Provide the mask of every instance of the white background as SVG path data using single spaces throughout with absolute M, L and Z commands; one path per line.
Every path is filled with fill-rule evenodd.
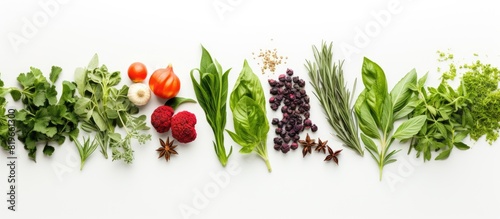
M 254 71 L 258 73 L 267 92 L 267 77 L 277 78 L 277 74 L 261 75 L 252 53 L 264 49 L 278 49 L 278 53 L 288 57 L 288 64 L 279 66 L 277 72 L 284 72 L 288 66 L 307 80 L 304 61 L 312 58 L 311 46 L 320 44 L 322 40 L 335 43 L 335 59 L 345 59 L 345 73 L 349 84 L 360 78 L 362 57 L 366 56 L 380 64 L 385 71 L 391 88 L 409 69 L 416 68 L 420 76 L 429 71 L 428 85 L 437 85 L 439 76 L 436 51 L 449 49 L 459 61 L 471 61 L 472 53 L 479 53 L 482 59 L 499 66 L 500 44 L 499 14 L 494 1 L 412 1 L 408 0 L 382 1 L 327 1 L 201 0 L 179 1 L 59 1 L 51 0 L 23 1 L 5 0 L 0 2 L 0 68 L 1 76 L 8 86 L 16 85 L 15 78 L 19 73 L 28 71 L 30 66 L 38 67 L 48 75 L 51 65 L 63 67 L 63 79 L 72 80 L 74 68 L 86 65 L 94 53 L 98 53 L 102 64 L 106 64 L 110 70 L 121 70 L 124 85 L 131 83 L 125 73 L 130 63 L 140 61 L 147 65 L 150 72 L 171 62 L 183 84 L 179 96 L 195 98 L 189 78 L 189 70 L 198 66 L 201 54 L 200 44 L 204 45 L 225 69 L 232 67 L 230 78 L 230 90 L 240 71 L 244 59 L 248 59 Z M 367 153 L 363 158 L 345 147 L 340 157 L 340 167 L 323 161 L 324 155 L 315 153 L 303 159 L 299 150 L 284 155 L 272 148 L 273 132 L 269 135 L 268 150 L 273 172 L 269 174 L 258 156 L 233 153 L 228 162 L 236 170 L 229 174 L 221 167 L 211 144 L 213 137 L 199 105 L 183 105 L 180 110 L 188 109 L 198 116 L 198 137 L 195 142 L 177 147 L 179 154 L 167 162 L 157 158 L 158 137 L 166 138 L 166 134 L 158 135 L 152 129 L 153 140 L 146 145 L 134 144 L 135 160 L 131 166 L 118 161 L 105 160 L 98 151 L 88 160 L 84 170 L 79 172 L 76 147 L 68 142 L 57 149 L 52 157 L 45 157 L 39 152 L 37 164 L 30 160 L 19 142 L 18 147 L 18 183 L 16 212 L 7 211 L 7 168 L 5 159 L 0 157 L 0 218 L 91 218 L 133 218 L 146 217 L 183 218 L 180 208 L 191 208 L 191 218 L 370 218 L 499 218 L 500 191 L 499 186 L 500 147 L 487 145 L 483 140 L 473 142 L 470 151 L 454 150 L 448 160 L 423 162 L 412 154 L 406 156 L 407 145 L 394 144 L 393 149 L 401 148 L 397 162 L 386 167 L 383 180 L 379 182 L 377 165 Z M 324 120 L 319 103 L 312 98 L 312 118 L 320 130 L 312 136 L 327 140 L 334 149 L 342 148 L 341 143 L 329 134 L 333 131 Z M 147 115 L 165 101 L 154 98 L 141 112 Z M 218 187 L 211 175 L 228 176 L 225 183 Z M 8 39 L 15 35 L 26 40 L 16 45 Z M 233 145 L 236 153 L 239 149 L 226 135 L 226 147 Z M 47 11 L 41 6 L 48 1 L 56 4 Z M 268 110 L 269 119 L 280 115 Z M 226 128 L 232 129 L 231 114 Z M 352 45 L 351 53 L 341 49 Z M 26 33 L 27 24 L 35 26 Z M 216 10 L 216 4 L 226 9 Z M 358 86 L 356 95 L 363 87 Z M 11 102 L 11 106 L 21 107 Z

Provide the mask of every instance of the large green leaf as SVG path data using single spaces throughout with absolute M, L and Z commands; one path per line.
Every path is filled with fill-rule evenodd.
M 59 76 L 62 71 L 62 69 L 60 67 L 56 66 L 52 66 L 51 71 L 49 78 L 52 83 L 55 83 L 59 77 Z
M 365 95 L 366 100 L 372 111 L 378 116 L 376 121 L 380 121 L 381 116 L 381 107 L 385 98 L 388 94 L 387 82 L 384 71 L 382 69 L 379 65 L 369 59 L 365 57 L 363 62 L 362 71 L 362 76 L 363 82 L 367 91 Z
M 202 46 L 202 54 L 201 58 L 199 71 L 202 73 L 208 72 L 207 70 L 209 67 L 213 62 L 213 60 L 209 52 Z
M 243 68 L 235 84 L 232 92 L 230 96 L 230 107 L 233 111 L 235 106 L 243 97 L 243 96 L 247 96 L 254 100 L 259 105 L 265 109 L 265 103 L 266 103 L 264 94 L 262 86 L 259 79 L 249 66 L 247 61 L 245 59 L 244 63 Z
M 427 116 L 423 115 L 421 115 L 410 119 L 404 122 L 398 127 L 393 136 L 394 139 L 403 140 L 409 139 L 410 138 L 417 134 L 421 129 L 425 122 L 426 122 Z
M 363 133 L 364 133 L 368 136 L 373 138 L 380 139 L 380 135 L 379 130 L 367 104 L 363 103 L 364 104 L 359 104 L 358 108 L 359 114 L 357 115 L 358 117 L 359 123 L 359 127 Z
M 394 125 L 393 110 L 391 100 L 391 98 L 387 97 L 386 97 L 383 103 L 382 108 L 382 116 L 380 119 L 382 132 L 386 134 L 386 137 L 392 130 Z
M 88 67 L 87 65 L 87 69 L 91 70 L 94 69 L 98 68 L 99 63 L 99 59 L 97 54 L 94 54 L 94 55 L 89 62 Z
M 361 133 L 361 139 L 365 146 L 367 150 L 370 154 L 374 160 L 376 160 L 377 163 L 379 163 L 379 159 L 378 156 L 379 152 L 375 143 L 371 138 L 367 136 L 363 133 Z
M 403 77 L 394 87 L 390 92 L 394 113 L 399 112 L 408 102 L 413 93 L 413 91 L 409 89 L 409 85 L 412 84 L 416 84 L 417 80 L 417 74 L 415 69 L 413 69 Z

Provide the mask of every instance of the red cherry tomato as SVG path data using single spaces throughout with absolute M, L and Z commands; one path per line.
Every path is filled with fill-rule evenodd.
M 141 82 L 145 80 L 147 76 L 147 70 L 146 66 L 142 63 L 138 62 L 133 62 L 128 69 L 128 75 L 130 79 L 134 82 Z

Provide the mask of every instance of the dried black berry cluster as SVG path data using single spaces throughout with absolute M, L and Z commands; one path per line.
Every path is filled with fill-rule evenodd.
M 309 128 L 314 132 L 319 128 L 310 120 L 310 107 L 309 103 L 310 99 L 304 88 L 307 82 L 297 76 L 293 76 L 293 70 L 287 69 L 286 74 L 279 75 L 278 81 L 271 79 L 268 80 L 269 84 L 271 87 L 270 92 L 273 96 L 269 100 L 270 106 L 272 110 L 276 111 L 281 107 L 282 119 L 274 118 L 272 120 L 272 125 L 278 126 L 276 127 L 275 132 L 279 137 L 274 137 L 274 149 L 287 153 L 290 149 L 294 150 L 298 148 L 299 135 L 304 129 Z

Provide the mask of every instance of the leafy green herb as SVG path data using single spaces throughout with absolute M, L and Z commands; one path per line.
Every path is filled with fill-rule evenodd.
M 242 146 L 240 153 L 250 153 L 254 150 L 265 162 L 270 173 L 272 170 L 268 157 L 266 144 L 267 140 L 267 135 L 270 129 L 266 111 L 266 103 L 263 89 L 259 79 L 254 73 L 245 59 L 243 67 L 230 96 L 230 107 L 233 114 L 234 132 L 227 130 L 231 138 L 238 144 Z
M 394 140 L 404 141 L 410 139 L 420 130 L 427 118 L 423 115 L 412 118 L 403 122 L 393 133 L 394 123 L 398 118 L 403 118 L 413 111 L 411 106 L 415 105 L 415 100 L 411 87 L 417 85 L 417 75 L 415 70 L 411 71 L 400 80 L 389 93 L 387 86 L 387 81 L 383 70 L 374 62 L 365 57 L 362 69 L 362 77 L 365 88 L 359 96 L 355 105 L 355 111 L 359 119 L 361 132 L 361 138 L 367 150 L 377 163 L 379 167 L 380 176 L 380 180 L 382 179 L 383 167 L 397 160 L 392 157 L 400 150 L 389 150 Z M 378 147 L 373 139 L 379 140 Z
M 95 132 L 102 153 L 107 159 L 108 155 L 108 146 L 112 151 L 112 156 L 113 160 L 123 160 L 127 163 L 131 163 L 133 159 L 133 151 L 131 145 L 131 140 L 136 139 L 141 145 L 151 139 L 151 135 L 142 132 L 149 129 L 146 124 L 146 115 L 134 116 L 139 113 L 139 109 L 127 98 L 128 86 L 123 85 L 120 89 L 116 88 L 121 79 L 120 72 L 109 72 L 105 64 L 98 68 L 98 56 L 94 55 L 87 68 L 78 68 L 75 72 L 75 80 L 80 97 L 76 103 L 75 112 L 79 117 L 82 123 L 82 129 L 87 132 Z M 90 156 L 92 150 L 79 150 L 81 158 Z M 122 128 L 125 133 L 124 137 L 115 129 Z
M 354 150 L 363 157 L 364 152 L 359 139 L 357 120 L 356 116 L 352 108 L 352 96 L 344 81 L 344 75 L 342 67 L 343 62 L 339 62 L 339 64 L 333 63 L 332 58 L 333 54 L 332 49 L 332 43 L 328 46 L 323 42 L 320 52 L 315 45 L 313 48 L 315 63 L 308 61 L 306 67 L 308 71 L 312 86 L 315 90 L 315 95 L 321 103 L 329 123 L 333 128 L 337 134 L 337 137 L 343 141 L 346 146 Z M 355 82 L 353 90 L 355 90 Z
M 471 103 L 467 96 L 467 94 L 462 82 L 456 91 L 448 84 L 448 80 L 455 77 L 449 77 L 449 73 L 445 73 L 446 77 L 443 78 L 440 84 L 437 88 L 429 87 L 425 90 L 424 86 L 427 75 L 420 79 L 415 91 L 419 99 L 419 103 L 411 115 L 413 117 L 424 115 L 426 117 L 426 121 L 421 129 L 413 139 L 408 154 L 414 147 L 417 151 L 417 157 L 423 154 L 424 161 L 432 159 L 432 152 L 437 151 L 441 153 L 434 159 L 439 160 L 447 159 L 450 154 L 452 149 L 455 147 L 464 151 L 470 147 L 461 142 L 468 135 L 470 127 L 473 125 L 473 119 L 468 106 Z
M 194 100 L 189 98 L 179 97 L 175 97 L 170 99 L 169 99 L 164 105 L 172 107 L 172 109 L 176 110 L 178 106 L 179 106 L 184 103 L 198 103 Z
M 23 143 L 28 152 L 31 159 L 36 161 L 36 156 L 37 146 L 40 142 L 45 144 L 43 151 L 44 154 L 50 156 L 56 149 L 48 143 L 55 142 L 61 144 L 65 141 L 66 137 L 77 138 L 79 131 L 77 127 L 79 122 L 75 110 L 75 105 L 76 99 L 74 95 L 76 88 L 74 83 L 66 81 L 62 82 L 62 93 L 58 101 L 55 83 L 63 69 L 53 66 L 50 75 L 48 81 L 40 70 L 32 67 L 30 72 L 26 73 L 22 73 L 16 78 L 22 87 L 22 89 L 12 87 L 11 94 L 15 101 L 21 100 L 25 107 L 15 113 L 16 128 L 20 131 L 18 138 Z
M 83 140 L 83 144 L 77 139 L 73 139 L 77 148 L 81 159 L 81 163 L 80 170 L 82 170 L 87 159 L 97 148 L 99 144 L 95 141 L 99 138 L 95 137 L 92 141 L 91 143 L 90 138 L 85 138 L 84 136 Z
M 228 92 L 228 76 L 230 69 L 224 72 L 223 71 L 221 65 L 215 60 L 213 60 L 208 51 L 202 46 L 202 55 L 199 68 L 191 70 L 190 74 L 195 93 L 199 104 L 205 112 L 207 121 L 211 127 L 215 137 L 215 142 L 213 142 L 214 149 L 219 159 L 220 163 L 224 166 L 226 166 L 228 159 L 232 152 L 232 147 L 227 155 L 224 144 L 224 128 L 226 124 L 226 104 Z M 199 73 L 199 83 L 194 75 L 195 70 Z
M 7 151 L 10 150 L 9 145 L 8 147 L 9 131 L 8 118 L 6 114 L 6 106 L 7 102 L 3 95 L 5 95 L 9 92 L 8 90 L 4 88 L 4 83 L 0 78 L 0 147 Z

